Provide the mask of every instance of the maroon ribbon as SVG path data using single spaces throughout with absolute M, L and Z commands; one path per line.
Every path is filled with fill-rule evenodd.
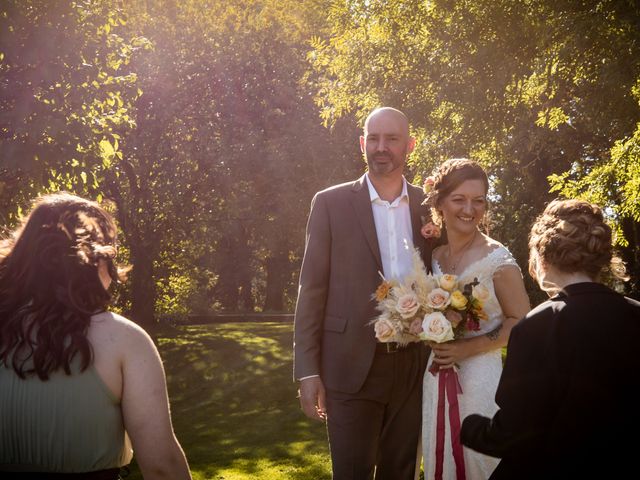
M 442 480 L 443 476 L 444 451 L 445 435 L 445 408 L 446 398 L 449 402 L 449 419 L 451 434 L 451 441 L 453 454 L 456 467 L 456 476 L 457 480 L 465 480 L 466 478 L 462 446 L 460 442 L 460 428 L 461 424 L 460 419 L 459 407 L 457 395 L 462 393 L 462 389 L 455 368 L 441 368 L 436 364 L 432 364 L 429 371 L 434 375 L 438 374 L 438 395 L 437 412 L 436 435 L 436 459 L 435 480 Z

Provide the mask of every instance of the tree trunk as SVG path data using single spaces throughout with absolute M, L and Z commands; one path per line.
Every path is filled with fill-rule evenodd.
M 131 245 L 131 254 L 133 266 L 131 274 L 131 300 L 132 302 L 131 319 L 140 325 L 145 327 L 154 325 L 158 322 L 155 317 L 155 306 L 156 294 L 155 283 L 153 275 L 153 260 L 142 245 Z
M 243 270 L 241 278 L 239 279 L 240 285 L 239 308 L 240 311 L 244 311 L 251 312 L 254 310 L 254 301 L 252 289 L 252 279 L 250 270 L 247 268 Z
M 214 295 L 225 311 L 235 311 L 252 309 L 253 305 L 251 298 L 251 279 L 250 262 L 252 253 L 249 246 L 246 230 L 239 221 L 228 222 L 225 228 L 226 236 L 220 240 L 215 262 L 217 267 L 218 280 L 214 290 Z
M 627 294 L 633 298 L 640 299 L 640 247 L 639 243 L 640 239 L 640 223 L 630 218 L 624 218 L 622 221 L 622 228 L 625 238 L 630 244 L 621 250 L 621 256 L 626 265 L 627 272 L 631 278 L 627 285 Z
M 284 306 L 283 301 L 284 289 L 285 289 L 289 271 L 289 264 L 288 257 L 286 252 L 279 252 L 267 258 L 266 263 L 266 270 L 267 274 L 266 285 L 266 295 L 263 311 L 275 311 L 282 312 Z
M 219 265 L 218 278 L 214 291 L 214 296 L 219 302 L 223 311 L 236 311 L 238 307 L 239 292 L 235 273 L 231 264 L 231 266 L 226 263 L 222 265 Z

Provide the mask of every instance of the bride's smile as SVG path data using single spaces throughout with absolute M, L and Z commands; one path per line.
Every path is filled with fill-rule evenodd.
M 459 231 L 460 235 L 470 235 L 481 221 L 486 211 L 485 187 L 482 181 L 477 179 L 471 179 L 462 182 L 459 186 L 443 199 L 441 206 L 442 215 L 447 228 L 448 232 L 454 232 Z

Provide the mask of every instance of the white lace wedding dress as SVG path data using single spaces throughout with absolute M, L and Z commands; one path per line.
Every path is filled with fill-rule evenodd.
M 460 422 L 469 414 L 478 413 L 492 418 L 497 409 L 494 398 L 502 369 L 501 350 L 497 349 L 490 352 L 472 357 L 459 362 L 458 379 L 463 392 L 458 395 Z M 483 335 L 495 329 L 505 319 L 501 308 L 496 298 L 492 279 L 496 271 L 505 266 L 517 264 L 510 252 L 503 246 L 498 246 L 483 258 L 469 265 L 459 276 L 459 280 L 467 283 L 476 278 L 490 290 L 491 296 L 483 305 L 489 321 L 481 321 L 481 329 L 466 336 Z M 436 442 L 438 387 L 438 377 L 433 375 L 427 367 L 423 384 L 423 411 L 422 440 L 425 480 L 435 479 L 436 461 Z M 463 447 L 466 480 L 483 480 L 489 477 L 498 464 L 499 459 L 483 455 Z M 443 474 L 443 480 L 457 480 L 456 471 L 451 442 L 451 431 L 449 417 L 449 401 L 445 403 Z M 434 259 L 433 266 L 433 274 L 443 274 L 440 266 Z M 428 368 L 433 360 L 433 353 L 429 359 Z

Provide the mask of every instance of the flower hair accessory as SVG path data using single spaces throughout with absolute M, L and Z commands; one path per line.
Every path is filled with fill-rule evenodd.
M 433 176 L 429 176 L 424 180 L 423 187 L 423 191 L 426 195 L 427 194 L 431 192 L 435 184 L 435 179 Z
M 421 228 L 420 233 L 426 239 L 440 238 L 441 234 L 441 228 L 434 223 L 430 221 L 424 224 Z

